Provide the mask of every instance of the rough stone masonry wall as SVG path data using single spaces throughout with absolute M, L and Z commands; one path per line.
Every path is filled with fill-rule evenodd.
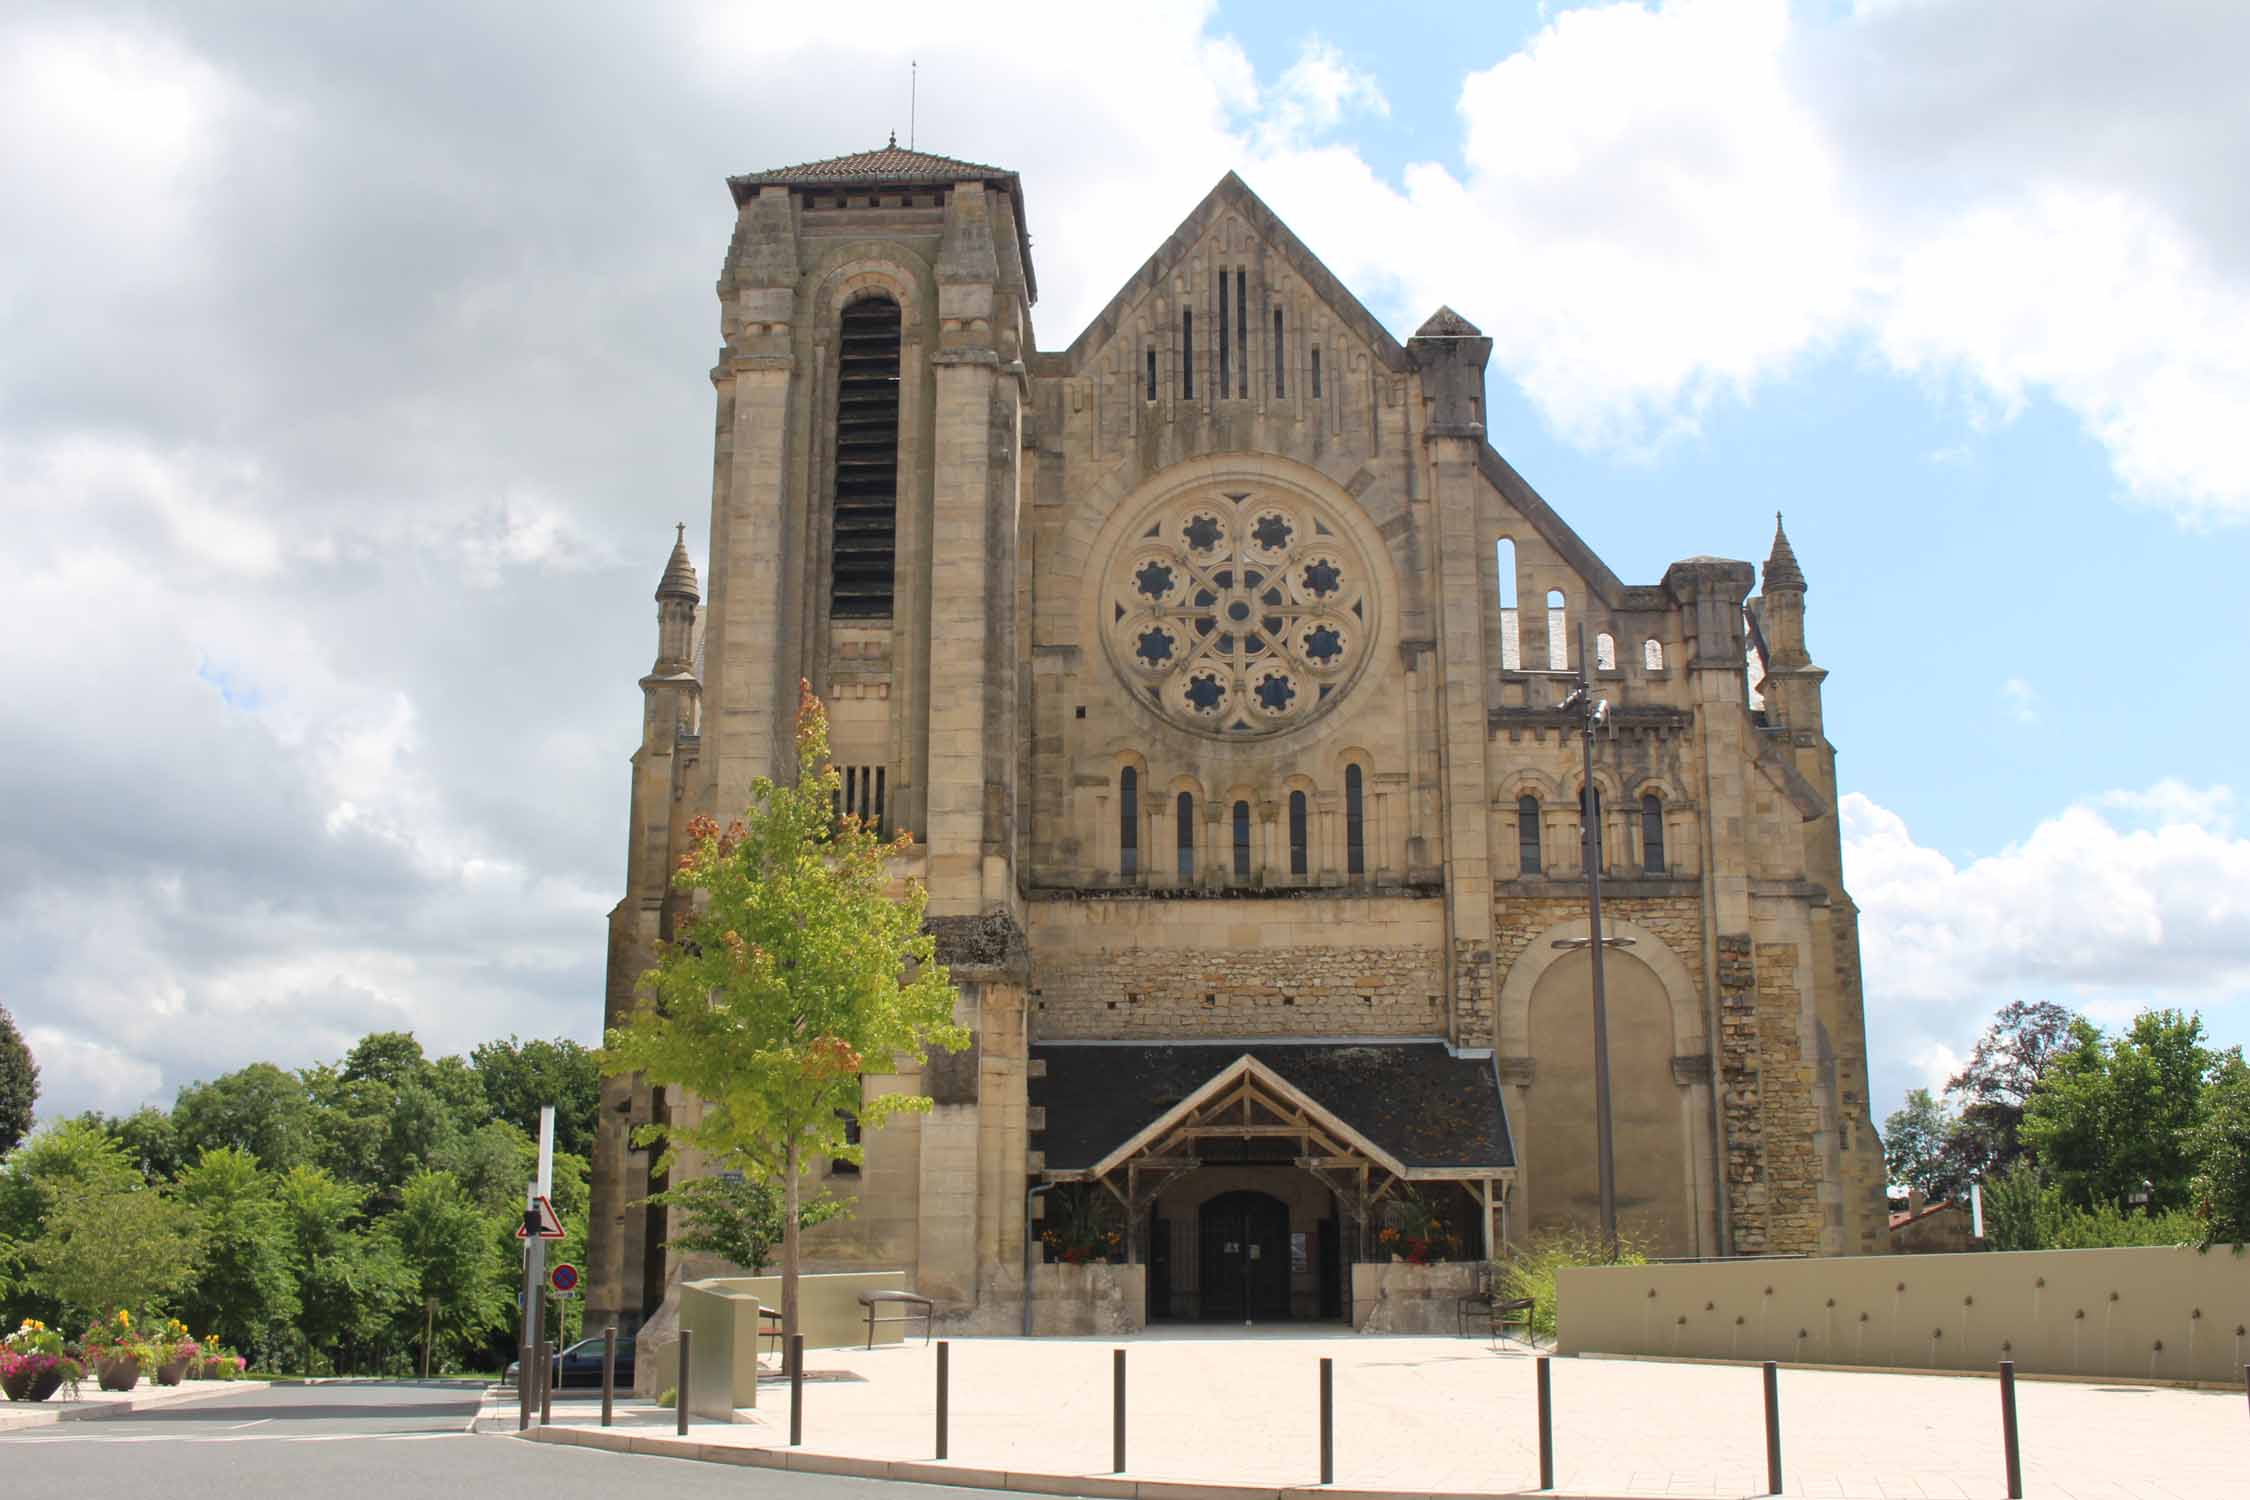
M 1442 1034 L 1444 981 L 1440 951 L 1421 947 L 1356 946 L 1331 948 L 1213 949 L 1138 947 L 1038 963 L 1033 989 L 1036 1033 L 1041 1039 L 1105 1039 L 1213 1036 L 1426 1036 Z
M 1723 1102 L 1728 1138 L 1727 1185 L 1736 1253 L 1820 1253 L 1822 1206 L 1815 1066 L 1804 1057 L 1795 947 L 1785 944 L 1753 945 L 1747 935 L 1720 935 L 1718 956 Z

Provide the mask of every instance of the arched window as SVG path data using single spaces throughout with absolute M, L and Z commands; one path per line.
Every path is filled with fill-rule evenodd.
M 1365 875 L 1364 806 L 1363 772 L 1357 764 L 1346 766 L 1345 780 L 1347 873 L 1353 876 Z
M 1183 309 L 1181 331 L 1181 365 L 1182 397 L 1192 399 L 1194 395 L 1194 375 L 1193 310 Z
M 1596 666 L 1598 670 L 1612 671 L 1616 670 L 1616 656 L 1614 638 L 1609 633 L 1599 633 L 1596 638 Z
M 1592 855 L 1597 862 L 1602 861 L 1601 798 L 1598 786 L 1582 789 L 1579 801 L 1581 818 L 1580 841 L 1582 866 L 1587 854 L 1587 821 L 1589 817 L 1589 791 L 1591 795 Z M 1606 868 L 1606 863 L 1597 863 L 1596 868 Z
M 1538 874 L 1543 870 L 1542 850 L 1541 807 L 1537 797 L 1528 794 L 1518 798 L 1517 809 L 1519 856 L 1519 873 L 1527 875 Z
M 1316 400 L 1322 398 L 1322 358 L 1320 349 L 1315 347 L 1310 350 L 1310 365 L 1311 395 Z
M 1120 872 L 1126 876 L 1138 874 L 1138 783 L 1137 770 L 1129 766 L 1121 770 L 1119 778 L 1119 818 Z
M 831 521 L 831 615 L 840 618 L 888 618 L 892 612 L 896 527 L 901 331 L 901 308 L 891 297 L 877 295 L 853 302 L 842 311 L 840 321 L 835 446 L 835 482 Z
M 1195 837 L 1194 800 L 1191 794 L 1182 791 L 1177 798 L 1176 810 L 1177 874 L 1182 881 L 1192 881 L 1195 873 Z
M 1502 670 L 1512 671 L 1521 669 L 1516 548 L 1511 538 L 1499 538 L 1496 543 L 1496 595 L 1500 627 L 1500 663 Z
M 1662 643 L 1658 639 L 1650 638 L 1644 642 L 1643 653 L 1644 670 L 1651 673 L 1663 672 L 1664 668 L 1664 652 Z
M 1548 669 L 1559 672 L 1568 670 L 1567 611 L 1564 595 L 1558 590 L 1548 590 L 1546 598 L 1548 634 Z
M 1273 311 L 1273 333 L 1272 358 L 1274 373 L 1274 394 L 1277 399 L 1286 396 L 1285 366 L 1284 316 L 1282 308 L 1276 307 Z
M 1237 800 L 1232 808 L 1233 872 L 1235 876 L 1247 878 L 1251 871 L 1250 837 L 1251 823 L 1249 802 Z
M 1307 797 L 1302 790 L 1290 792 L 1289 809 L 1290 873 L 1295 877 L 1309 874 Z
M 1664 824 L 1662 803 L 1655 794 L 1647 794 L 1641 800 L 1641 816 L 1643 863 L 1646 873 L 1663 875 L 1667 869 L 1664 846 Z

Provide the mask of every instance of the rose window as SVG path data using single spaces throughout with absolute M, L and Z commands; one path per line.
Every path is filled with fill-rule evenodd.
M 1118 557 L 1105 587 L 1105 635 L 1112 659 L 1143 701 L 1172 722 L 1225 738 L 1277 734 L 1309 720 L 1335 701 L 1366 660 L 1372 622 L 1365 560 L 1339 524 L 1302 496 L 1239 492 L 1171 502 L 1146 519 Z

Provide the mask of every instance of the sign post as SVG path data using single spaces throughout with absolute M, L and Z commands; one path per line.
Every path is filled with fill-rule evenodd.
M 534 1402 L 531 1386 L 541 1368 L 536 1359 L 544 1344 L 544 1314 L 545 1246 L 548 1238 L 560 1238 L 560 1227 L 550 1203 L 554 1113 L 553 1106 L 542 1106 L 539 1121 L 537 1178 L 527 1189 L 524 1223 L 518 1234 L 525 1242 L 521 1349 L 518 1364 L 519 1406 L 519 1431 L 527 1430 L 531 1423 Z

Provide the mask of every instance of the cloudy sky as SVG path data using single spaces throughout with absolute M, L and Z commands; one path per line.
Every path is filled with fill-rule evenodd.
M 2222 1041 L 2250 1040 L 2250 694 L 2242 690 L 2250 545 L 2250 153 L 2250 8 L 2207 0 L 1750 0 L 1333 8 L 1144 3 L 1116 30 L 1067 5 L 726 5 L 56 4 L 14 0 L 0 16 L 0 673 L 0 986 L 45 1070 L 44 1112 L 127 1108 L 248 1061 L 332 1058 L 366 1029 L 404 1025 L 444 1051 L 505 1034 L 594 1036 L 606 911 L 620 889 L 626 771 L 671 523 L 706 531 L 716 270 L 732 223 L 725 174 L 864 148 L 908 127 L 908 60 L 919 60 L 918 144 L 1023 172 L 1041 285 L 1039 342 L 1061 348 L 1227 168 L 1237 169 L 1396 333 L 1448 301 L 1494 336 L 1493 440 L 1629 582 L 1696 552 L 1761 559 L 1781 508 L 1811 582 L 1809 629 L 1841 758 L 1850 884 L 1862 911 L 1879 1118 L 1910 1085 L 1941 1078 L 2000 1003 L 2052 997 L 2114 1021 L 2149 1003 L 2198 1007 Z

